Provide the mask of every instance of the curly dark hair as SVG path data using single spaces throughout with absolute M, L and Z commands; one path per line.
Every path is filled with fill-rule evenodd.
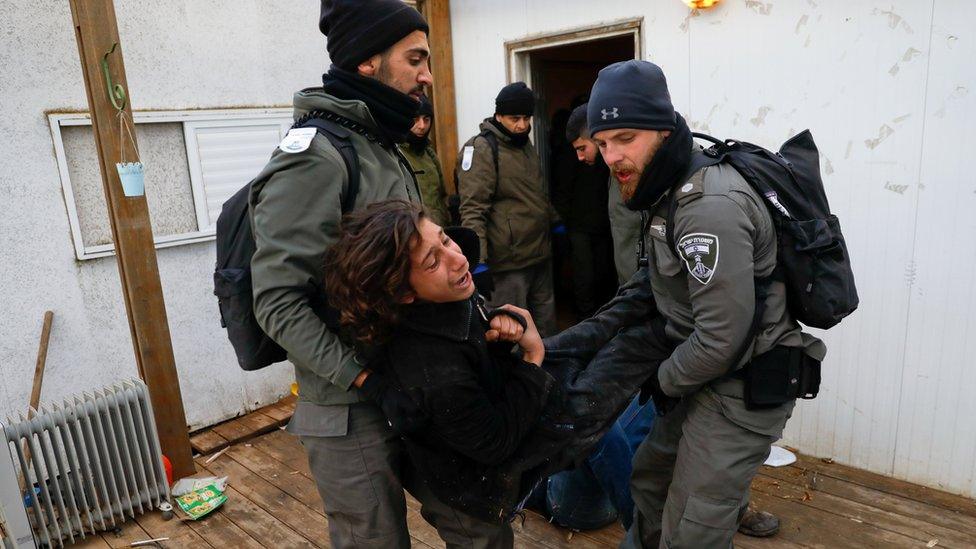
M 411 248 L 418 238 L 420 221 L 426 216 L 421 207 L 403 200 L 390 200 L 372 204 L 361 210 L 345 215 L 342 220 L 339 240 L 330 248 L 325 261 L 325 287 L 330 305 L 338 311 L 341 323 L 358 342 L 369 345 L 381 343 L 387 338 L 398 319 L 401 303 L 412 291 L 409 282 Z

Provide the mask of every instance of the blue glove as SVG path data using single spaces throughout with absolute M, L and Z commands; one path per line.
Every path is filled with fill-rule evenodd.
M 552 226 L 552 234 L 557 235 L 563 235 L 567 233 L 567 229 L 565 223 L 559 223 L 559 224 Z
M 493 278 L 489 266 L 483 263 L 478 263 L 472 271 L 472 278 L 478 292 L 487 299 L 489 300 L 494 289 Z

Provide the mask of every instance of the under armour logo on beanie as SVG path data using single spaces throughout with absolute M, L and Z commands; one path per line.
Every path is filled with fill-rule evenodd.
M 673 130 L 675 126 L 675 114 L 664 74 L 660 67 L 650 62 L 639 60 L 631 60 L 612 64 L 602 69 L 592 89 L 587 109 L 587 117 L 591 136 L 603 130 L 623 128 L 658 130 Z

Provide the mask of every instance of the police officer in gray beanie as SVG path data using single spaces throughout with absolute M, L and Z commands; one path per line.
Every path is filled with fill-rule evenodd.
M 400 458 L 405 453 L 398 432 L 405 424 L 390 425 L 383 412 L 391 401 L 391 385 L 369 367 L 370 349 L 354 348 L 339 337 L 337 326 L 329 327 L 321 290 L 323 286 L 322 260 L 338 237 L 343 202 L 350 192 L 346 162 L 328 137 L 312 128 L 292 129 L 259 175 L 250 184 L 250 219 L 256 247 L 251 263 L 254 314 L 263 331 L 285 349 L 294 367 L 300 397 L 287 430 L 301 438 L 328 517 L 330 544 L 337 548 L 409 548 L 411 543 L 406 520 L 405 487 L 422 503 L 422 516 L 434 525 L 449 546 L 511 547 L 511 530 L 465 517 L 438 501 L 422 482 L 416 482 Z M 433 82 L 428 63 L 427 23 L 418 11 L 398 0 L 323 0 L 319 27 L 325 35 L 332 66 L 322 78 L 322 87 L 304 89 L 294 95 L 295 117 L 300 123 L 313 118 L 337 121 L 358 157 L 359 186 L 352 209 L 360 210 L 372 202 L 396 198 L 421 202 L 413 172 L 395 148 L 413 126 L 425 88 Z
M 549 200 L 548 186 L 543 175 L 539 155 L 529 139 L 535 104 L 534 93 L 522 82 L 515 82 L 502 88 L 495 99 L 495 115 L 480 123 L 479 132 L 462 146 L 457 171 L 461 224 L 477 233 L 481 241 L 481 264 L 475 268 L 475 281 L 480 292 L 488 297 L 493 306 L 511 304 L 530 310 L 541 334 L 552 335 L 555 330 L 555 311 L 551 259 L 550 228 L 559 218 Z
M 704 153 L 695 143 L 683 117 L 674 111 L 662 69 L 650 62 L 633 60 L 604 67 L 593 87 L 588 108 L 588 126 L 630 209 L 647 211 L 649 221 L 644 233 L 646 264 L 628 284 L 644 286 L 652 295 L 655 313 L 641 322 L 661 323 L 663 329 L 647 337 L 667 338 L 673 350 L 666 356 L 646 356 L 659 364 L 641 391 L 652 396 L 660 416 L 634 456 L 631 489 L 636 513 L 623 547 L 732 547 L 733 535 L 747 511 L 751 481 L 785 426 L 796 401 L 761 409 L 746 408 L 743 397 L 743 371 L 775 347 L 793 347 L 819 360 L 825 352 L 824 343 L 803 332 L 787 310 L 784 284 L 775 280 L 766 289 L 767 295 L 755 337 L 750 336 L 756 301 L 756 279 L 769 276 L 776 265 L 776 230 L 762 200 L 733 167 L 721 163 L 699 170 Z M 603 334 L 627 329 L 616 309 L 637 308 L 619 297 L 592 319 L 565 332 L 545 345 L 572 346 L 574 340 L 594 347 L 593 326 L 602 324 Z M 774 534 L 779 523 L 766 513 L 753 514 L 755 533 Z M 650 346 L 632 344 L 609 350 L 622 361 L 632 360 Z M 635 299 L 648 300 L 646 292 L 634 291 Z M 668 246 L 668 233 L 672 233 L 676 247 Z M 665 227 L 669 217 L 675 226 Z

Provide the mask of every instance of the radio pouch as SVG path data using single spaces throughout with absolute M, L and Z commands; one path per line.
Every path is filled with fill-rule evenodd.
M 820 362 L 807 356 L 802 348 L 778 346 L 755 358 L 742 369 L 741 377 L 744 382 L 743 398 L 747 409 L 752 410 L 774 408 L 796 398 L 812 399 L 818 394 L 820 381 Z

